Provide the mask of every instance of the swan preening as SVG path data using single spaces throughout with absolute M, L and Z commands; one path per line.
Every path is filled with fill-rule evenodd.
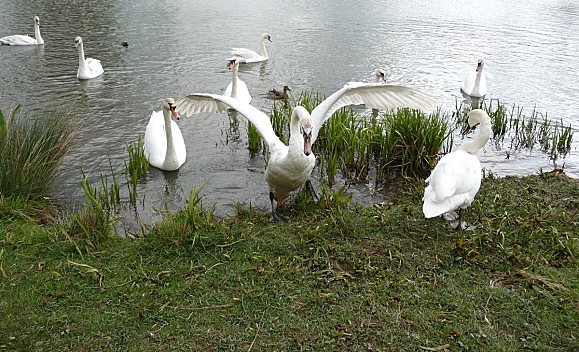
M 480 132 L 474 140 L 462 144 L 458 150 L 447 154 L 441 158 L 426 181 L 428 185 L 425 189 L 423 200 L 423 212 L 426 218 L 430 218 L 459 209 L 458 223 L 457 228 L 463 228 L 463 209 L 470 206 L 481 185 L 482 173 L 481 165 L 475 153 L 486 144 L 492 134 L 490 117 L 484 110 L 476 109 L 469 113 L 468 125 L 472 127 L 480 123 Z
M 308 182 L 315 163 L 315 157 L 312 151 L 312 147 L 324 122 L 337 110 L 342 107 L 355 104 L 363 104 L 370 108 L 392 109 L 406 107 L 430 111 L 437 104 L 437 100 L 431 96 L 413 89 L 401 86 L 371 83 L 349 83 L 331 95 L 322 102 L 310 113 L 302 106 L 295 107 L 292 113 L 290 124 L 290 138 L 287 146 L 276 135 L 273 129 L 269 118 L 265 113 L 250 105 L 231 98 L 220 95 L 208 94 L 192 94 L 178 100 L 176 109 L 187 116 L 205 112 L 222 113 L 231 108 L 236 110 L 253 124 L 263 138 L 269 149 L 269 157 L 265 175 L 266 181 L 269 187 L 269 195 L 272 213 L 272 221 L 284 221 L 288 219 L 276 213 L 277 202 L 284 202 L 291 193 L 299 189 Z
M 267 33 L 263 33 L 260 40 L 260 46 L 259 48 L 260 52 L 258 53 L 252 50 L 244 48 L 233 48 L 231 52 L 232 55 L 239 58 L 240 62 L 249 63 L 260 62 L 268 60 L 268 54 L 265 45 L 265 41 L 267 40 L 271 42 L 271 36 Z
M 487 91 L 487 87 L 486 78 L 484 72 L 484 59 L 480 58 L 477 63 L 476 70 L 469 70 L 463 82 L 461 89 L 464 93 L 472 97 L 479 98 L 485 96 Z
M 34 16 L 34 27 L 35 39 L 27 35 L 13 35 L 0 38 L 0 44 L 5 45 L 39 45 L 44 44 L 44 40 L 42 38 L 40 34 L 40 20 L 38 16 Z
M 252 99 L 245 82 L 238 78 L 239 58 L 233 58 L 229 60 L 228 68 L 233 70 L 232 80 L 227 87 L 224 93 L 225 96 L 227 96 L 238 99 L 243 102 L 249 104 Z
M 288 92 L 292 90 L 286 85 L 285 84 L 282 91 L 277 90 L 274 88 L 267 92 L 272 99 L 280 100 L 285 99 L 288 97 Z
M 77 72 L 77 78 L 81 80 L 86 79 L 90 79 L 98 76 L 102 74 L 104 70 L 99 60 L 91 58 L 85 58 L 84 53 L 83 42 L 82 37 L 78 36 L 75 38 L 75 42 L 74 46 L 78 49 L 79 57 L 79 66 Z
M 375 82 L 386 82 L 385 77 L 385 71 L 379 68 L 375 70 Z
M 175 119 L 179 120 L 180 116 L 176 109 L 175 99 L 167 98 L 162 101 L 162 111 L 153 112 L 146 128 L 144 139 L 144 152 L 147 159 L 151 165 L 157 168 L 168 171 L 176 170 L 185 162 L 186 156 L 186 147 L 180 130 L 178 126 L 171 118 L 171 113 Z

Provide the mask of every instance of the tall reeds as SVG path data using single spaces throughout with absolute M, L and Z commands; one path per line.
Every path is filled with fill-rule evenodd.
M 0 193 L 6 196 L 18 196 L 38 199 L 47 195 L 49 187 L 54 179 L 60 162 L 72 145 L 79 126 L 70 120 L 68 112 L 47 112 L 34 116 L 29 116 L 21 112 L 20 107 L 14 107 L 6 116 L 0 110 Z

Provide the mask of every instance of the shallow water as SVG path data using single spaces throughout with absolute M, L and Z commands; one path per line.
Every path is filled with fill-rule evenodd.
M 15 104 L 21 104 L 30 115 L 46 109 L 64 108 L 72 113 L 71 118 L 82 120 L 85 126 L 74 149 L 66 159 L 54 190 L 57 197 L 67 204 L 77 206 L 83 202 L 81 169 L 89 173 L 92 180 L 109 171 L 109 162 L 118 171 L 127 157 L 126 144 L 135 141 L 144 131 L 152 111 L 160 109 L 160 99 L 169 96 L 176 98 L 195 92 L 222 93 L 232 76 L 226 66 L 230 48 L 240 46 L 257 50 L 260 33 L 268 31 L 274 41 L 268 44 L 270 60 L 264 63 L 241 66 L 239 75 L 247 84 L 253 97 L 252 105 L 269 112 L 272 104 L 265 93 L 270 89 L 288 84 L 296 95 L 302 90 L 317 89 L 328 96 L 348 81 L 370 81 L 375 68 L 382 67 L 387 71 L 387 81 L 419 88 L 436 96 L 450 109 L 463 100 L 459 88 L 466 71 L 474 68 L 478 57 L 485 57 L 489 98 L 522 106 L 528 114 L 533 108 L 549 114 L 547 118 L 573 125 L 578 140 L 579 115 L 576 102 L 578 96 L 579 6 L 575 1 L 538 0 L 488 1 L 357 1 L 338 0 L 325 5 L 310 1 L 246 1 L 237 3 L 195 0 L 157 1 L 98 1 L 4 0 L 0 9 L 0 36 L 33 33 L 33 15 L 41 17 L 41 32 L 46 44 L 38 47 L 0 47 L 0 108 L 4 111 Z M 202 187 L 205 205 L 216 204 L 217 215 L 230 213 L 237 202 L 268 210 L 267 186 L 263 177 L 264 162 L 261 157 L 252 157 L 246 149 L 244 126 L 239 141 L 228 141 L 226 131 L 229 123 L 226 115 L 208 114 L 179 120 L 179 124 L 187 144 L 187 160 L 178 172 L 153 171 L 140 190 L 142 214 L 151 214 L 151 209 L 178 208 L 185 203 L 192 186 Z M 506 159 L 506 150 L 496 150 L 490 142 L 479 156 L 485 168 L 499 175 L 522 175 L 553 169 L 553 162 L 538 150 L 517 152 Z M 89 81 L 76 80 L 78 57 L 73 45 L 76 35 L 83 36 L 86 56 L 101 59 L 105 74 Z M 570 176 L 579 177 L 579 156 L 576 141 L 571 154 L 558 162 Z M 371 191 L 362 187 L 356 189 L 360 200 L 368 201 Z M 123 40 L 130 44 L 127 49 L 120 45 Z

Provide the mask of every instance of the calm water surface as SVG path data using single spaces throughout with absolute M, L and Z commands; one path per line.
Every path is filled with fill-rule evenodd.
M 338 0 L 330 2 L 263 0 L 237 2 L 192 0 L 160 1 L 0 0 L 0 37 L 12 34 L 33 34 L 33 15 L 39 15 L 45 45 L 37 47 L 0 47 L 0 107 L 3 111 L 20 103 L 29 114 L 61 107 L 72 112 L 71 118 L 82 120 L 85 126 L 74 149 L 65 160 L 54 191 L 59 199 L 77 206 L 83 202 L 81 169 L 89 173 L 92 180 L 109 171 L 109 161 L 117 171 L 127 158 L 126 145 L 143 134 L 152 111 L 161 109 L 159 99 L 169 96 L 176 98 L 195 92 L 222 93 L 231 78 L 226 66 L 230 48 L 240 46 L 257 50 L 260 33 L 268 31 L 274 41 L 268 45 L 270 61 L 242 66 L 239 75 L 247 84 L 256 107 L 268 112 L 272 104 L 265 93 L 270 89 L 288 84 L 297 95 L 302 90 L 318 89 L 328 96 L 346 82 L 371 80 L 375 67 L 385 68 L 388 82 L 412 86 L 435 95 L 450 109 L 463 99 L 459 87 L 467 69 L 473 69 L 479 56 L 485 57 L 488 88 L 487 97 L 522 106 L 529 112 L 535 107 L 552 119 L 572 125 L 578 140 L 579 115 L 577 108 L 579 73 L 579 4 L 573 0 L 453 1 L 354 1 Z M 230 214 L 236 202 L 268 209 L 267 187 L 263 177 L 264 163 L 261 157 L 251 157 L 247 151 L 243 127 L 241 141 L 229 142 L 226 132 L 229 122 L 227 115 L 209 114 L 180 119 L 179 125 L 187 143 L 187 160 L 178 172 L 153 171 L 140 190 L 142 213 L 151 214 L 153 209 L 176 209 L 184 204 L 192 187 L 204 186 L 205 205 L 216 204 L 218 214 Z M 506 160 L 504 150 L 496 150 L 490 142 L 479 155 L 484 167 L 500 175 L 522 175 L 553 169 L 553 162 L 539 151 L 519 151 Z M 76 78 L 78 57 L 73 45 L 76 35 L 83 36 L 86 56 L 101 59 L 105 74 L 93 80 L 79 82 Z M 578 146 L 575 141 L 571 154 L 563 160 L 567 174 L 579 178 Z M 368 188 L 355 190 L 366 201 L 373 201 Z M 119 45 L 123 40 L 131 43 L 127 49 Z

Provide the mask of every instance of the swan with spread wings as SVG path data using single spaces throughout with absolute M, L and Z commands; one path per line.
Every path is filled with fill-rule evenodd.
M 285 201 L 290 194 L 309 182 L 310 175 L 315 165 L 315 157 L 312 151 L 312 147 L 324 122 L 331 117 L 334 112 L 340 108 L 349 105 L 364 105 L 370 108 L 393 109 L 406 107 L 428 111 L 433 109 L 437 105 L 437 100 L 429 95 L 408 87 L 378 83 L 365 83 L 353 82 L 346 85 L 328 97 L 309 113 L 304 107 L 298 106 L 293 109 L 290 122 L 290 136 L 288 145 L 284 144 L 275 133 L 269 118 L 265 113 L 250 105 L 229 97 L 220 95 L 199 93 L 186 96 L 177 101 L 177 108 L 180 113 L 189 116 L 205 112 L 222 113 L 230 109 L 236 110 L 254 125 L 268 146 L 269 158 L 265 174 L 266 181 L 269 187 L 269 196 L 271 204 L 272 216 L 271 220 L 275 222 L 287 221 L 287 217 L 276 213 L 277 204 Z

